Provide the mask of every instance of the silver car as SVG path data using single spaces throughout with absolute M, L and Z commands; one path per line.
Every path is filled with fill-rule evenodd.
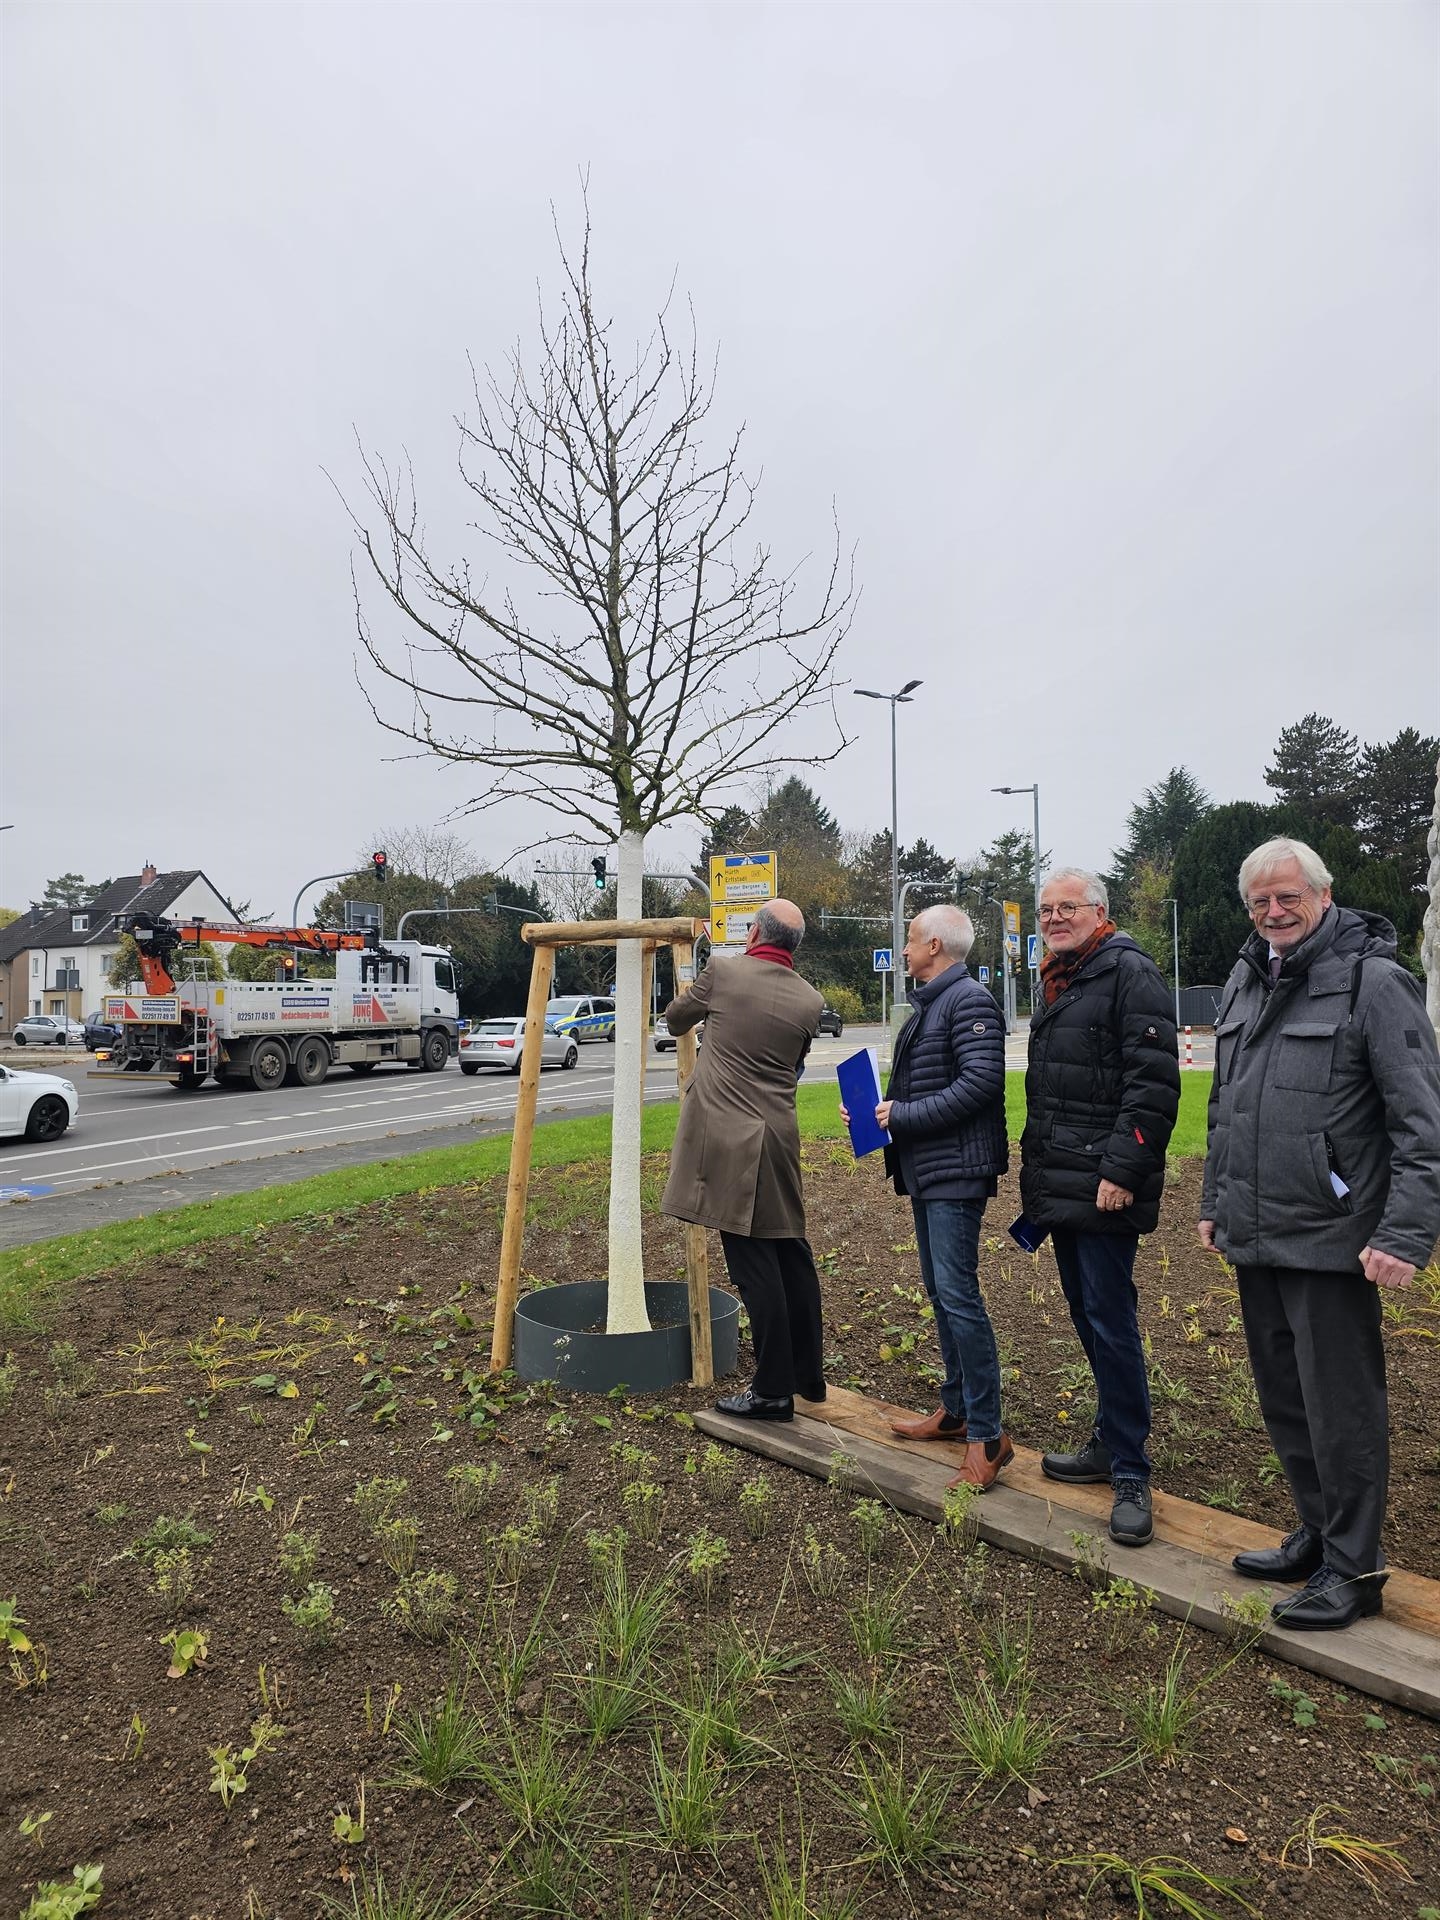
M 62 1016 L 32 1015 L 21 1020 L 14 1029 L 13 1042 L 16 1047 L 32 1045 L 84 1046 L 84 1028 L 82 1024 Z
M 524 1018 L 505 1017 L 481 1021 L 460 1036 L 459 1059 L 462 1073 L 473 1076 L 483 1067 L 503 1068 L 517 1075 L 521 1069 L 525 1023 Z M 577 1041 L 567 1034 L 557 1034 L 547 1030 L 543 1033 L 541 1065 L 572 1069 L 577 1065 L 579 1054 Z

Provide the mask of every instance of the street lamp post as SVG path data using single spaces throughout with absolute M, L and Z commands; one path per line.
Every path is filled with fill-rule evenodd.
M 1180 969 L 1178 927 L 1178 900 L 1173 897 L 1167 897 L 1161 904 L 1170 904 L 1172 908 L 1172 944 L 1174 975 L 1174 995 L 1175 1021 L 1178 1035 L 1181 1024 L 1180 989 Z
M 891 911 L 892 929 L 892 968 L 903 977 L 903 967 L 900 957 L 904 943 L 900 921 L 901 907 L 898 856 L 898 778 L 896 708 L 900 702 L 910 702 L 913 692 L 923 683 L 917 679 L 909 682 L 896 693 L 890 694 L 864 689 L 854 689 L 857 696 L 886 701 L 890 704 L 892 761 Z
M 1040 906 L 1042 886 L 1039 804 L 1039 787 L 1037 782 L 1029 786 L 1000 786 L 993 788 L 993 792 L 1005 794 L 1032 794 L 1034 807 L 1033 828 L 1034 926 L 1036 941 L 1036 966 L 1032 973 L 1032 1015 L 1036 999 L 1034 977 L 1038 972 L 1041 950 Z

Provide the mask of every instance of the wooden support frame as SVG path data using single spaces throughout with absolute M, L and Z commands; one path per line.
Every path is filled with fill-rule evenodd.
M 642 1004 L 647 1008 L 657 949 L 671 947 L 678 988 L 693 981 L 694 944 L 705 922 L 678 917 L 621 921 L 521 924 L 521 938 L 535 950 L 527 1006 L 495 1307 L 490 1366 L 493 1373 L 509 1367 L 513 1354 L 514 1326 L 537 1109 L 545 1015 L 554 974 L 556 949 L 574 945 L 615 945 L 624 940 L 642 941 L 644 993 Z M 708 1255 L 704 1228 L 685 1226 L 686 1268 L 692 1339 L 692 1382 L 699 1387 L 713 1383 Z M 695 1069 L 697 1051 L 694 1031 L 677 1036 L 677 1078 L 682 1095 Z M 642 1039 L 641 1094 L 643 1103 L 645 1047 Z

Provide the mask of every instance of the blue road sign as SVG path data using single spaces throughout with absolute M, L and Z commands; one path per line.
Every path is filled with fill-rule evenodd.
M 980 984 L 988 984 L 991 976 L 991 971 L 988 966 L 983 964 L 979 967 L 978 974 Z
M 1038 962 L 1039 935 L 1032 933 L 1027 936 L 1027 968 L 1032 971 L 1036 969 Z
M 893 959 L 893 950 L 889 948 L 872 949 L 873 971 L 877 973 L 890 973 L 894 972 Z

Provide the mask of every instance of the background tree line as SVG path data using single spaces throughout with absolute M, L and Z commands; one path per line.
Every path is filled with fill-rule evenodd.
M 1223 982 L 1250 927 L 1235 886 L 1240 861 L 1256 844 L 1277 833 L 1294 834 L 1315 846 L 1335 875 L 1335 894 L 1345 904 L 1381 912 L 1397 927 L 1402 960 L 1417 973 L 1427 871 L 1426 836 L 1432 813 L 1440 742 L 1408 727 L 1386 742 L 1364 744 L 1328 717 L 1312 713 L 1282 731 L 1262 776 L 1274 800 L 1215 803 L 1185 766 L 1174 767 L 1134 804 L 1106 875 L 1114 916 L 1170 974 L 1173 966 L 1171 898 L 1179 905 L 1181 979 L 1185 985 Z M 462 969 L 461 1011 L 471 1018 L 524 1011 L 531 955 L 518 936 L 523 918 L 606 919 L 615 913 L 615 875 L 598 891 L 590 865 L 598 848 L 578 843 L 550 847 L 535 880 L 526 886 L 479 864 L 463 838 L 448 832 L 407 827 L 376 836 L 389 854 L 390 878 L 379 890 L 365 849 L 352 877 L 332 887 L 317 904 L 316 924 L 341 927 L 347 900 L 380 902 L 391 935 L 408 909 L 482 909 L 413 920 L 406 933 L 453 949 Z M 710 854 L 775 848 L 783 889 L 805 912 L 809 929 L 798 965 L 851 1019 L 879 1012 L 880 992 L 871 950 L 890 943 L 890 835 L 847 832 L 804 779 L 792 775 L 749 808 L 733 805 L 715 818 L 687 882 L 678 872 L 645 876 L 645 914 L 707 913 Z M 961 900 L 977 926 L 972 966 L 987 965 L 999 982 L 1000 901 L 1017 900 L 1029 930 L 1033 853 L 1030 835 L 1013 829 L 975 852 L 948 854 L 923 837 L 900 847 L 900 879 L 913 883 L 906 912 L 940 899 Z M 605 992 L 614 978 L 610 950 L 576 947 L 559 955 L 556 992 Z M 235 978 L 274 979 L 276 956 L 262 951 L 231 948 L 206 955 Z M 95 889 L 65 874 L 46 891 L 78 902 Z M 662 1006 L 674 988 L 662 955 L 657 992 Z M 334 969 L 310 957 L 304 967 L 314 978 Z

